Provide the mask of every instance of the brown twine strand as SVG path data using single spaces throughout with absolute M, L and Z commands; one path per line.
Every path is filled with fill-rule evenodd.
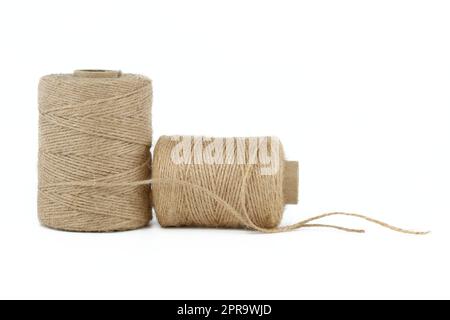
M 99 188 L 107 188 L 127 186 L 156 185 L 172 185 L 182 186 L 200 191 L 221 205 L 247 228 L 265 233 L 276 233 L 285 232 L 308 227 L 320 227 L 331 228 L 347 232 L 364 233 L 364 229 L 356 229 L 327 224 L 311 224 L 310 222 L 316 221 L 327 217 L 336 216 L 346 216 L 353 217 L 365 220 L 396 232 L 414 235 L 425 235 L 431 233 L 428 231 L 417 231 L 400 228 L 364 215 L 355 213 L 337 212 L 326 213 L 314 216 L 294 224 L 286 226 L 267 228 L 261 227 L 257 225 L 251 220 L 246 211 L 241 213 L 220 197 L 210 191 L 207 188 L 184 181 L 167 179 L 151 179 L 142 181 L 115 183 L 106 183 L 91 181 L 64 183 L 55 184 L 51 186 L 42 186 L 46 188 L 69 186 L 75 186 Z
M 150 110 L 152 97 L 151 82 L 146 77 L 110 72 L 88 71 L 73 75 L 52 75 L 41 78 L 39 89 L 39 183 L 38 206 L 39 218 L 43 224 L 56 229 L 75 231 L 114 231 L 135 229 L 147 225 L 152 216 L 148 189 L 152 184 L 155 209 L 162 227 L 177 226 L 196 226 L 238 228 L 243 227 L 266 233 L 284 232 L 307 227 L 323 227 L 360 233 L 364 230 L 314 222 L 330 216 L 348 216 L 366 220 L 397 232 L 419 235 L 428 233 L 399 228 L 361 214 L 338 212 L 321 214 L 288 226 L 279 226 L 284 208 L 283 166 L 273 175 L 261 175 L 258 171 L 263 168 L 261 164 L 247 164 L 207 165 L 199 164 L 175 165 L 171 160 L 170 155 L 176 142 L 170 137 L 162 137 L 156 146 L 153 178 L 149 180 L 151 132 Z M 250 148 L 245 155 L 246 163 L 250 163 L 249 159 L 260 156 L 260 148 Z M 281 146 L 278 156 L 284 162 L 284 154 Z M 237 153 L 237 144 L 233 144 L 232 155 Z M 245 140 L 245 147 L 249 147 L 249 142 Z
M 150 177 L 149 164 L 151 139 L 151 113 L 152 89 L 150 80 L 142 76 L 112 72 L 88 71 L 77 74 L 50 75 L 42 78 L 39 84 L 39 177 L 38 212 L 41 223 L 52 228 L 73 231 L 114 231 L 134 229 L 147 225 L 151 217 L 151 210 L 148 185 L 134 185 L 129 182 L 145 180 Z M 76 181 L 92 181 L 108 184 L 105 188 L 80 183 Z
M 155 210 L 158 220 L 163 227 L 183 226 L 218 227 L 235 228 L 244 227 L 254 230 L 267 233 L 285 232 L 306 227 L 323 227 L 332 228 L 344 231 L 361 233 L 365 230 L 348 228 L 334 225 L 311 223 L 332 216 L 348 216 L 365 220 L 397 232 L 409 234 L 422 235 L 428 233 L 399 228 L 364 215 L 353 213 L 335 212 L 318 215 L 288 226 L 279 226 L 284 209 L 283 184 L 284 173 L 282 165 L 279 171 L 272 175 L 261 175 L 259 170 L 267 164 L 259 163 L 250 164 L 249 159 L 260 159 L 261 148 L 251 149 L 247 138 L 231 138 L 235 142 L 245 140 L 245 165 L 233 164 L 174 164 L 171 158 L 173 150 L 179 138 L 163 136 L 159 140 L 155 148 L 155 157 L 152 168 L 153 179 L 141 183 L 152 183 Z M 192 136 L 185 141 L 191 141 L 192 159 L 199 157 L 198 153 L 210 146 L 210 139 L 204 138 L 200 143 Z M 282 144 L 277 150 L 268 144 L 268 153 L 277 155 L 281 163 L 285 160 Z M 228 155 L 237 156 L 237 142 L 226 145 L 232 148 Z M 211 154 L 203 154 L 203 158 L 209 158 Z M 203 147 L 197 149 L 199 143 Z
M 269 176 L 261 176 L 257 171 L 258 165 L 174 165 L 169 157 L 175 143 L 170 137 L 163 137 L 158 141 L 155 151 L 155 160 L 153 164 L 153 179 L 130 182 L 112 182 L 90 181 L 61 183 L 41 187 L 45 189 L 56 189 L 68 186 L 74 186 L 98 188 L 133 187 L 152 184 L 156 212 L 160 223 L 163 227 L 176 226 L 233 227 L 242 227 L 266 233 L 284 232 L 309 227 L 319 227 L 332 228 L 344 231 L 361 233 L 366 231 L 360 229 L 355 229 L 329 224 L 312 223 L 331 216 L 347 216 L 362 219 L 400 233 L 422 235 L 429 233 L 402 229 L 364 215 L 353 213 L 335 212 L 318 215 L 288 226 L 279 226 L 284 206 L 280 180 L 283 176 L 282 172 Z M 281 148 L 279 156 L 284 156 Z M 273 201 L 278 201 L 274 206 Z

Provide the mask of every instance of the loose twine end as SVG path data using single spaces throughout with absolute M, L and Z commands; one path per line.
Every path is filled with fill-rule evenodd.
M 350 228 L 331 224 L 326 224 L 310 223 L 332 216 L 346 216 L 361 219 L 398 233 L 423 236 L 431 233 L 431 231 L 419 231 L 400 228 L 368 216 L 356 213 L 338 212 L 333 212 L 317 215 L 299 222 L 291 225 L 272 228 L 266 228 L 256 225 L 249 216 L 245 207 L 245 192 L 241 193 L 241 201 L 242 213 L 233 207 L 227 202 L 217 195 L 204 187 L 184 181 L 175 179 L 151 179 L 147 180 L 133 182 L 105 183 L 93 181 L 59 183 L 48 186 L 43 185 L 41 188 L 53 188 L 63 186 L 105 187 L 138 186 L 153 184 L 169 184 L 188 187 L 202 192 L 209 197 L 213 199 L 227 210 L 246 227 L 252 230 L 259 231 L 265 233 L 276 233 L 292 231 L 304 228 L 329 228 L 352 233 L 365 233 L 367 230 Z M 243 191 L 245 186 L 244 183 Z
M 281 231 L 288 231 L 297 229 L 305 227 L 325 227 L 337 229 L 342 231 L 358 233 L 363 233 L 367 232 L 363 229 L 354 229 L 332 225 L 310 224 L 310 222 L 322 219 L 327 217 L 334 216 L 347 216 L 365 220 L 372 223 L 393 231 L 405 234 L 416 235 L 426 235 L 430 233 L 430 231 L 418 231 L 400 228 L 389 224 L 385 222 L 375 219 L 365 215 L 355 213 L 337 212 L 332 212 L 315 216 L 302 221 L 295 224 L 280 228 L 285 229 Z

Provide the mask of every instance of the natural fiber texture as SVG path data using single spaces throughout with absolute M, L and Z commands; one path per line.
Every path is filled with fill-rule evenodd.
M 331 216 L 347 216 L 364 220 L 397 232 L 416 235 L 423 235 L 429 232 L 416 231 L 399 228 L 367 216 L 355 213 L 335 212 L 318 215 L 288 226 L 279 226 L 284 211 L 283 190 L 283 182 L 284 176 L 283 165 L 275 175 L 260 175 L 262 164 L 197 164 L 193 161 L 187 164 L 174 163 L 172 153 L 179 140 L 175 137 L 162 136 L 155 146 L 155 156 L 152 171 L 153 179 L 135 184 L 152 184 L 155 211 L 159 222 L 163 227 L 179 227 L 183 226 L 200 227 L 247 228 L 267 233 L 285 232 L 306 227 L 323 227 L 332 228 L 344 231 L 362 233 L 364 229 L 356 229 L 326 224 L 310 223 Z M 200 155 L 195 151 L 204 148 L 207 143 L 208 139 L 201 141 L 202 148 L 195 148 L 195 138 L 188 138 L 193 143 L 189 146 L 192 151 L 191 160 L 205 155 Z M 280 161 L 284 161 L 283 147 L 279 151 Z M 246 161 L 252 156 L 247 152 Z M 235 148 L 231 154 L 236 154 Z M 259 150 L 253 150 L 258 154 Z
M 204 192 L 207 190 L 219 197 L 233 208 L 239 208 L 241 204 L 241 190 L 245 182 L 249 186 L 246 188 L 248 195 L 245 199 L 245 207 L 251 220 L 258 226 L 268 228 L 276 227 L 280 222 L 282 218 L 284 204 L 283 189 L 283 167 L 281 166 L 277 173 L 272 175 L 260 175 L 261 164 L 199 164 L 175 165 L 171 158 L 171 154 L 178 142 L 171 137 L 163 136 L 158 141 L 155 147 L 155 154 L 153 166 L 153 180 L 158 181 L 181 181 L 205 188 L 205 190 L 193 188 L 189 185 L 156 183 L 153 186 L 153 197 L 155 210 L 160 224 L 165 227 L 172 226 L 191 226 L 236 228 L 245 226 L 239 219 L 228 212 L 227 208 L 223 206 Z M 283 149 L 281 146 L 278 152 L 280 161 L 284 161 Z M 236 158 L 236 151 L 237 143 L 233 143 L 233 154 Z M 245 156 L 246 162 L 252 156 L 248 150 Z M 249 142 L 245 140 L 245 149 L 249 150 Z M 206 147 L 207 141 L 203 139 L 202 149 Z M 192 146 L 194 150 L 194 138 L 192 138 Z M 254 150 L 257 158 L 259 150 Z M 192 159 L 200 155 L 192 154 Z
M 52 228 L 74 231 L 91 231 L 95 232 L 127 230 L 146 226 L 151 218 L 151 211 L 148 185 L 133 185 L 132 182 L 148 179 L 150 174 L 151 115 L 152 88 L 150 79 L 136 75 L 94 71 L 75 74 L 51 75 L 42 78 L 39 85 L 39 181 L 38 212 L 41 223 Z M 109 186 L 101 187 L 84 184 L 85 181 L 104 183 Z
M 210 147 L 209 139 L 188 137 L 189 143 L 189 163 L 175 163 L 173 157 L 179 140 L 174 137 L 162 137 L 156 145 L 153 177 L 149 180 L 150 170 L 151 121 L 150 116 L 152 94 L 151 81 L 144 77 L 111 71 L 85 70 L 76 72 L 72 75 L 51 75 L 42 78 L 39 87 L 40 130 L 39 135 L 39 185 L 38 206 L 39 218 L 44 225 L 61 230 L 95 232 L 128 230 L 146 226 L 151 218 L 149 188 L 152 184 L 155 209 L 160 223 L 163 227 L 178 226 L 245 228 L 268 233 L 283 232 L 306 227 L 328 227 L 350 232 L 364 232 L 364 230 L 312 222 L 335 215 L 348 216 L 366 220 L 397 232 L 420 235 L 428 233 L 402 229 L 360 214 L 335 212 L 318 215 L 288 226 L 280 226 L 285 203 L 296 203 L 297 185 L 293 188 L 297 178 L 291 164 L 286 166 L 283 149 L 277 138 L 270 140 L 276 144 L 268 144 L 265 151 L 260 148 L 263 144 L 253 144 L 250 138 L 234 138 L 222 139 L 227 141 L 224 162 L 216 163 L 218 150 Z M 253 162 L 268 153 L 279 162 L 278 170 L 267 175 L 267 162 Z M 195 160 L 201 159 L 206 163 L 200 163 Z

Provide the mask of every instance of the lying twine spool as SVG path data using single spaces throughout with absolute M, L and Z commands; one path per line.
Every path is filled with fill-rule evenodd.
M 314 224 L 312 222 L 329 216 L 340 215 L 355 217 L 374 223 L 398 232 L 419 235 L 428 233 L 402 229 L 360 214 L 335 212 L 319 215 L 289 226 L 279 227 L 285 204 L 297 204 L 298 184 L 298 163 L 285 161 L 282 144 L 276 138 L 245 138 L 215 139 L 196 137 L 174 137 L 162 136 L 156 144 L 151 180 L 139 183 L 152 183 L 154 207 L 159 223 L 164 227 L 180 227 L 184 226 L 199 227 L 247 228 L 269 233 L 288 231 L 305 227 L 328 227 L 351 232 L 364 232 L 364 230 L 347 228 L 334 225 Z
M 51 75 L 42 78 L 39 85 L 39 179 L 38 212 L 41 223 L 49 227 L 61 230 L 95 232 L 129 230 L 146 226 L 151 218 L 151 210 L 148 185 L 133 185 L 128 183 L 148 179 L 150 175 L 151 115 L 152 89 L 150 80 L 142 76 L 122 73 L 118 71 L 90 70 L 78 70 L 73 74 Z M 109 184 L 104 187 L 85 184 L 86 181 Z
M 239 208 L 241 201 L 239 191 L 243 188 L 244 176 L 248 175 L 246 181 L 248 188 L 246 195 L 246 206 L 249 217 L 256 225 L 266 228 L 272 228 L 278 226 L 281 221 L 285 203 L 296 203 L 298 180 L 296 169 L 296 163 L 285 164 L 283 149 L 277 140 L 273 143 L 269 143 L 268 138 L 244 139 L 233 138 L 228 140 L 220 139 L 213 141 L 209 139 L 192 137 L 171 137 L 163 136 L 158 141 L 155 148 L 155 157 L 153 165 L 153 180 L 162 180 L 183 181 L 202 187 L 221 198 L 233 208 Z M 153 189 L 155 210 L 160 224 L 165 227 L 193 226 L 204 227 L 219 227 L 238 228 L 243 226 L 242 222 L 227 211 L 227 209 L 201 190 L 174 183 L 175 184 L 154 184 Z M 261 159 L 259 142 L 266 143 L 268 153 L 263 155 L 268 159 Z M 287 185 L 284 178 L 287 167 L 292 173 L 293 179 Z M 270 170 L 272 165 L 278 166 L 275 170 L 262 174 L 263 169 Z M 273 159 L 278 163 L 268 164 Z M 278 142 L 278 148 L 271 149 Z M 285 192 L 291 190 L 295 192 Z

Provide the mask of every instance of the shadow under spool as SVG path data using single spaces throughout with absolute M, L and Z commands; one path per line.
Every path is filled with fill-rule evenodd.
M 151 115 L 152 91 L 151 81 L 147 77 L 108 70 L 78 70 L 71 74 L 48 75 L 41 78 L 39 85 L 39 178 L 38 211 L 40 221 L 43 225 L 60 230 L 90 232 L 100 232 L 130 230 L 146 226 L 151 218 L 151 210 L 148 185 L 126 187 L 126 183 L 145 180 L 150 177 Z M 86 182 L 95 182 L 113 185 L 109 187 L 102 187 L 81 185 Z

